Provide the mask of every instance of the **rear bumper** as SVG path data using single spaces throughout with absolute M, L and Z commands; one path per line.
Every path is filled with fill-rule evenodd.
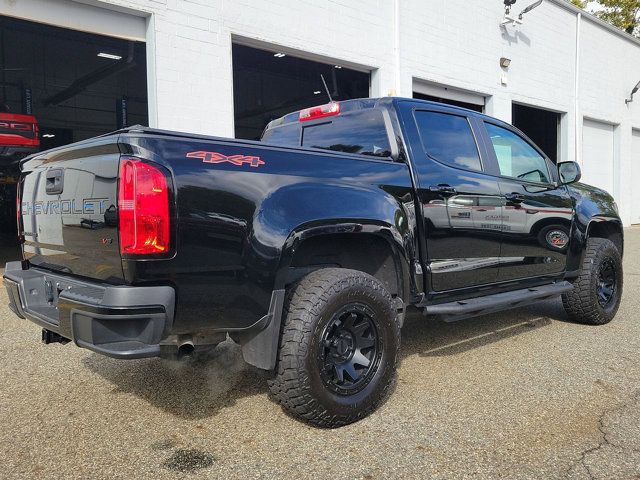
M 8 293 L 11 310 L 21 318 L 27 319 L 72 341 L 77 345 L 114 358 L 129 359 L 160 356 L 160 342 L 168 335 L 173 323 L 175 292 L 172 287 L 164 286 L 139 287 L 135 286 L 115 286 L 106 284 L 85 282 L 68 276 L 32 268 L 23 271 L 21 262 L 8 262 L 5 267 L 4 282 Z

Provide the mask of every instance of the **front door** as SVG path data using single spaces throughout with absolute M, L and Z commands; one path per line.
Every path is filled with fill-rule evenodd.
M 557 275 L 565 270 L 567 252 L 573 214 L 573 202 L 564 186 L 556 186 L 557 177 L 553 172 L 554 165 L 535 147 L 526 139 L 513 130 L 485 121 L 486 132 L 499 169 L 499 188 L 504 199 L 502 216 L 503 220 L 503 231 L 499 277 L 499 281 L 505 281 Z
M 425 265 L 430 274 L 431 285 L 427 285 L 428 291 L 441 292 L 497 282 L 500 259 L 500 239 L 502 226 L 501 209 L 501 196 L 497 179 L 484 171 L 483 151 L 476 142 L 475 117 L 459 110 L 435 107 L 424 107 L 417 103 L 415 109 L 402 109 L 405 115 L 404 122 L 411 144 L 419 198 L 422 205 L 426 243 L 426 254 Z

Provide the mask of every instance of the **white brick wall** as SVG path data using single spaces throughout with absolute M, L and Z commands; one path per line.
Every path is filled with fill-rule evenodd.
M 560 6 L 558 0 L 549 0 L 525 17 L 524 26 L 501 29 L 498 25 L 504 11 L 501 0 L 81 0 L 94 5 L 135 11 L 150 18 L 147 39 L 149 47 L 151 118 L 157 118 L 157 127 L 226 136 L 233 136 L 233 105 L 231 51 L 232 36 L 264 44 L 292 53 L 296 51 L 374 70 L 372 96 L 398 94 L 411 97 L 413 80 L 424 80 L 481 93 L 487 96 L 487 113 L 509 121 L 513 101 L 563 112 L 561 131 L 561 159 L 580 159 L 582 115 L 618 124 L 619 150 L 616 196 L 626 223 L 630 219 L 633 179 L 627 174 L 633 162 L 640 162 L 640 152 L 631 153 L 631 129 L 640 127 L 640 96 L 628 107 L 623 104 L 631 89 L 640 79 L 640 45 L 612 32 L 586 16 L 580 23 L 580 52 L 576 51 L 577 16 L 574 10 Z M 513 61 L 507 73 L 508 85 L 502 86 L 499 60 L 503 55 Z M 396 56 L 395 2 L 399 2 L 399 52 Z M 514 8 L 515 14 L 526 5 L 520 2 Z

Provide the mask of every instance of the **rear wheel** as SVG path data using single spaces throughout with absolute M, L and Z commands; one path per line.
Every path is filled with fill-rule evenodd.
M 358 420 L 373 412 L 385 397 L 393 381 L 399 353 L 400 331 L 391 296 L 377 279 L 362 272 L 344 269 L 330 268 L 312 272 L 291 288 L 287 302 L 275 378 L 271 384 L 271 392 L 283 407 L 294 416 L 318 427 L 338 427 Z
M 585 255 L 579 276 L 574 283 L 574 289 L 562 296 L 564 308 L 571 320 L 589 325 L 601 325 L 610 322 L 614 317 L 619 307 L 623 288 L 623 274 L 622 263 L 619 251 L 610 240 L 601 238 L 588 238 Z

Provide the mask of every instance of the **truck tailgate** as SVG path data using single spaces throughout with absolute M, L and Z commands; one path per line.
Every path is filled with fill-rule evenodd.
M 21 232 L 25 240 L 23 246 L 24 256 L 33 265 L 52 270 L 113 282 L 122 282 L 123 274 L 118 245 L 117 224 L 117 187 L 120 152 L 115 137 L 107 137 L 47 152 L 26 161 L 22 166 L 21 183 L 19 187 L 21 212 Z

